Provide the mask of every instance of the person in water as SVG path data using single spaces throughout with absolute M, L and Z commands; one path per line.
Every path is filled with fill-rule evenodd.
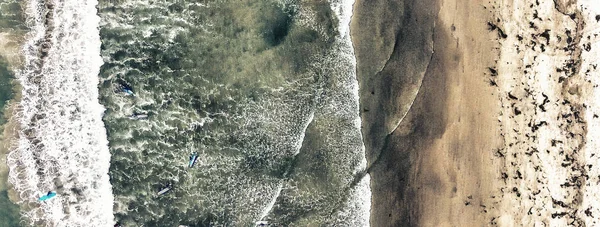
M 165 186 L 167 187 L 162 188 L 157 194 L 159 196 L 160 196 L 167 193 L 168 192 L 172 189 L 172 185 L 173 184 L 169 183 Z
M 189 163 L 188 167 L 191 168 L 194 166 L 198 158 L 198 154 L 195 152 L 194 152 L 190 155 L 189 159 Z
M 122 87 L 122 91 L 129 95 L 134 95 L 133 90 L 131 88 L 127 87 Z
M 140 120 L 147 119 L 148 117 L 148 115 L 143 113 L 135 113 L 130 116 L 128 117 L 133 120 L 139 119 Z
M 129 95 L 134 95 L 134 93 L 132 87 L 127 83 L 124 80 L 120 79 L 118 81 L 120 91 L 125 93 Z

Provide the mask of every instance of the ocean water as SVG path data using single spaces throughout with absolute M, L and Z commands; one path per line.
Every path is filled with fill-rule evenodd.
M 23 86 L 22 99 L 18 107 L 19 138 L 9 156 L 10 179 L 20 198 L 21 212 L 26 223 L 50 226 L 112 226 L 116 221 L 125 226 L 252 226 L 264 223 L 273 226 L 367 226 L 369 222 L 370 196 L 369 176 L 363 174 L 366 163 L 360 128 L 355 61 L 348 28 L 353 1 L 278 1 L 266 0 L 252 1 L 102 0 L 26 1 L 22 2 L 28 33 L 23 47 L 24 67 L 14 75 Z M 57 191 L 58 196 L 44 203 L 36 200 L 50 190 Z M 188 167 L 188 158 L 193 151 L 200 155 L 193 169 Z M 168 184 L 173 185 L 172 191 L 160 196 L 156 193 Z M 133 95 L 124 93 L 122 87 L 131 88 Z M 148 115 L 142 119 L 131 117 L 140 114 Z
M 18 210 L 18 206 L 17 206 L 9 200 L 6 184 L 7 178 L 7 168 L 3 166 L 0 169 L 0 192 L 0 226 L 17 226 L 19 221 Z M 6 124 L 6 120 L 3 111 L 8 101 L 14 97 L 12 90 L 11 82 L 14 78 L 13 72 L 8 67 L 8 63 L 5 58 L 0 57 L 0 132 L 4 130 L 3 124 Z M 4 152 L 0 152 L 0 157 L 5 156 Z M 0 144 L 1 142 L 2 137 L 0 137 Z M 1 157 L 0 160 L 4 160 Z M 1 165 L 6 165 L 2 163 Z
M 13 90 L 12 83 L 15 78 L 15 73 L 11 65 L 11 59 L 15 54 L 11 53 L 11 49 L 5 47 L 17 47 L 18 44 L 11 45 L 12 40 L 6 37 L 15 37 L 25 29 L 23 24 L 20 5 L 17 0 L 0 0 L 0 132 L 3 132 L 7 121 L 4 111 L 11 99 L 15 97 Z M 2 148 L 5 142 L 3 136 L 0 134 L 0 226 L 7 227 L 19 226 L 19 207 L 10 200 L 8 194 L 8 166 L 6 166 L 6 154 L 8 151 Z
M 0 58 L 0 110 L 3 110 L 8 101 L 13 98 L 14 95 L 12 91 L 11 80 L 15 78 L 11 70 L 9 70 L 7 60 L 1 57 Z M 6 124 L 6 120 L 3 115 L 3 111 L 0 111 L 0 125 Z
M 365 200 L 360 201 L 363 206 L 350 203 L 368 195 L 368 181 L 353 187 L 354 176 L 364 167 L 364 151 L 361 140 L 352 49 L 347 36 L 347 27 L 351 3 L 276 1 L 124 1 L 101 3 L 103 59 L 101 91 L 102 101 L 107 109 L 104 119 L 107 125 L 113 157 L 110 174 L 115 196 L 115 216 L 122 224 L 157 226 L 180 224 L 194 226 L 247 226 L 262 221 L 275 225 L 333 224 L 350 220 L 366 225 L 365 215 L 352 215 L 365 212 Z M 187 168 L 188 154 L 197 152 L 201 155 L 195 168 Z M 174 184 L 174 191 L 158 198 L 155 193 L 168 183 Z M 115 91 L 124 83 L 133 88 L 134 97 Z M 133 114 L 149 114 L 148 120 L 132 120 L 127 117 Z
M 1 167 L 0 170 L 0 191 L 0 226 L 17 226 L 19 221 L 18 211 L 18 207 L 10 201 L 8 197 L 8 193 L 6 185 L 7 177 L 6 167 Z M 2 110 L 4 109 L 6 104 L 14 95 L 12 92 L 11 80 L 14 79 L 12 71 L 8 69 L 8 64 L 6 59 L 0 57 L 0 131 L 4 131 L 2 126 L 6 123 L 6 120 Z M 0 152 L 0 157 L 5 156 L 4 152 Z M 2 138 L 0 136 L 0 144 Z M 1 166 L 6 164 L 0 164 Z
M 40 226 L 110 226 L 113 222 L 113 197 L 108 175 L 110 157 L 104 124 L 102 120 L 103 109 L 98 100 L 98 75 L 102 61 L 100 54 L 100 40 L 98 26 L 100 19 L 96 13 L 96 1 L 28 1 L 20 2 L 25 20 L 27 30 L 22 48 L 23 64 L 14 75 L 22 87 L 21 99 L 16 108 L 17 113 L 14 117 L 18 123 L 18 137 L 6 159 L 9 169 L 8 182 L 14 187 L 22 209 L 22 215 L 29 224 Z M 58 197 L 42 202 L 37 199 L 49 191 L 57 191 Z
M 4 38 L 7 35 L 16 33 L 24 29 L 21 17 L 22 17 L 20 7 L 18 2 L 14 0 L 0 0 L 0 40 Z M 8 57 L 10 57 L 6 50 L 0 50 L 0 126 L 6 123 L 5 119 L 3 116 L 3 110 L 6 104 L 14 95 L 12 90 L 11 81 L 14 77 L 14 72 L 10 69 Z M 0 41 L 1 45 L 9 41 Z

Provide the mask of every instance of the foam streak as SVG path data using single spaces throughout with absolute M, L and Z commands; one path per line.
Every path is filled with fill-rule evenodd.
M 30 30 L 23 51 L 25 61 L 23 70 L 17 73 L 17 77 L 23 87 L 22 98 L 17 115 L 20 129 L 17 142 L 12 145 L 12 150 L 8 157 L 8 164 L 10 169 L 9 180 L 19 194 L 25 217 L 34 225 L 59 226 L 108 226 L 113 223 L 113 197 L 108 175 L 110 157 L 106 132 L 102 119 L 104 108 L 98 103 L 98 75 L 102 60 L 100 56 L 99 18 L 96 11 L 97 0 L 31 0 L 25 2 L 26 23 Z M 51 190 L 57 191 L 58 196 L 42 203 L 37 201 L 39 196 Z
M 348 89 L 352 91 L 351 94 L 353 101 L 353 106 L 356 106 L 355 112 L 356 116 L 354 122 L 356 131 L 361 131 L 361 123 L 359 111 L 359 87 L 356 75 L 356 58 L 350 34 L 350 23 L 353 11 L 354 0 L 332 0 L 331 3 L 332 10 L 337 14 L 339 20 L 338 29 L 340 33 L 341 45 L 340 51 L 342 56 L 351 63 L 353 70 L 346 76 L 350 77 L 348 84 Z M 360 226 L 369 226 L 370 220 L 371 198 L 370 175 L 366 174 L 365 176 L 355 188 L 351 189 L 350 198 L 345 204 L 337 218 L 344 221 L 339 221 L 339 225 Z M 356 166 L 355 173 L 365 170 L 367 161 L 366 156 L 364 142 L 361 141 L 361 145 L 360 149 L 363 157 L 358 165 Z M 362 135 L 358 138 L 363 138 Z

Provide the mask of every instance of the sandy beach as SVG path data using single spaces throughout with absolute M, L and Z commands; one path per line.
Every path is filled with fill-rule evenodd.
M 426 0 L 356 0 L 351 23 L 352 41 L 356 56 L 362 126 L 372 193 L 370 226 L 598 226 L 600 213 L 600 143 L 596 134 L 600 129 L 600 96 L 597 58 L 600 54 L 600 8 L 593 0 L 530 0 L 526 1 Z M 16 97 L 1 109 L 8 122 L 0 127 L 0 193 L 10 188 L 7 181 L 6 155 L 17 134 L 17 125 L 13 116 L 19 96 L 16 91 Z M 314 165 L 310 158 L 333 153 L 316 149 L 334 137 L 346 134 L 309 124 L 306 130 L 312 135 L 306 137 L 304 144 L 310 151 L 302 151 L 298 159 Z M 18 34 L 2 32 L 0 36 L 0 59 L 13 70 L 20 63 Z M 327 122 L 317 113 L 315 122 L 331 126 L 337 122 Z M 321 168 L 327 164 L 316 163 L 314 172 L 325 173 Z M 333 106 L 323 117 L 337 111 Z M 141 198 L 131 194 L 132 202 Z M 332 190 L 324 186 L 323 194 Z M 173 80 L 173 84 L 179 85 L 180 80 Z
M 429 61 L 427 66 L 421 69 L 424 75 L 422 84 L 412 105 L 398 127 L 389 132 L 379 158 L 375 159 L 371 156 L 371 163 L 375 163 L 370 171 L 372 177 L 373 203 L 371 218 L 371 226 L 462 226 L 470 224 L 483 223 L 485 217 L 480 215 L 491 189 L 489 183 L 495 178 L 493 169 L 488 168 L 492 160 L 492 151 L 499 143 L 498 135 L 495 130 L 489 130 L 499 127 L 495 116 L 499 110 L 494 104 L 498 101 L 494 90 L 485 74 L 487 67 L 493 63 L 494 56 L 489 54 L 493 49 L 495 35 L 486 31 L 485 24 L 486 19 L 484 9 L 474 2 L 464 3 L 446 1 L 439 4 L 439 10 L 430 9 L 425 2 L 421 8 L 412 8 L 412 10 L 425 10 L 424 18 L 430 18 L 432 54 L 429 59 L 419 59 Z M 411 74 L 406 72 L 396 73 L 408 63 L 399 60 L 395 69 L 390 69 L 389 74 L 399 77 L 404 77 Z M 370 112 L 363 112 L 364 120 L 379 119 L 381 117 L 369 117 Z M 398 55 L 403 56 L 407 55 L 407 51 L 398 51 Z M 396 96 L 406 92 L 392 90 Z M 406 12 L 412 16 L 422 12 Z M 421 26 L 403 28 L 411 30 Z M 359 75 L 364 81 L 365 73 Z M 488 35 L 482 40 L 479 35 Z M 401 111 L 395 118 L 402 117 Z M 364 123 L 366 130 L 370 124 Z M 364 134 L 373 136 L 374 132 Z M 469 20 L 468 16 L 475 18 Z
M 596 225 L 595 215 L 599 214 L 598 191 L 597 143 L 591 135 L 598 124 L 597 84 L 595 63 L 599 14 L 589 1 L 526 1 L 487 2 L 456 0 L 439 1 L 381 1 L 373 2 L 357 1 L 353 21 L 353 40 L 357 56 L 364 134 L 373 190 L 371 226 L 541 226 Z M 402 49 L 405 45 L 398 42 L 394 45 L 381 41 L 396 37 L 427 39 L 428 29 L 433 29 L 431 45 L 426 42 L 411 43 L 411 49 Z M 387 15 L 404 15 L 397 21 L 390 21 Z M 369 15 L 378 10 L 397 11 Z M 415 62 L 428 62 L 425 69 Z M 431 48 L 431 61 L 425 58 Z M 371 18 L 371 22 L 359 22 L 365 18 Z M 425 53 L 415 53 L 419 48 Z

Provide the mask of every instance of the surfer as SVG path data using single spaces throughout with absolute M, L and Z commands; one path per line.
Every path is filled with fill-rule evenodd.
M 134 96 L 133 90 L 131 88 L 123 87 L 121 88 L 122 92 L 126 93 L 128 95 Z
M 257 221 L 255 224 L 255 226 L 259 227 L 260 225 L 260 227 L 264 226 L 268 226 L 268 222 L 266 221 Z
M 53 191 L 49 191 L 47 194 L 39 198 L 39 201 L 44 201 L 52 198 L 56 196 L 57 194 L 57 193 Z
M 134 96 L 134 93 L 132 87 L 123 80 L 121 79 L 118 80 L 119 86 L 119 90 L 122 92 L 126 93 L 128 95 Z
M 129 115 L 129 119 L 136 120 L 140 120 L 147 119 L 148 117 L 148 115 L 146 114 L 141 114 L 136 113 L 132 114 L 130 117 Z
M 191 168 L 194 166 L 197 160 L 198 156 L 197 152 L 193 152 L 190 156 L 189 159 L 189 163 L 188 167 Z
M 160 196 L 168 192 L 172 189 L 172 185 L 173 184 L 169 183 L 165 186 L 167 187 L 162 188 L 157 194 L 157 196 Z

